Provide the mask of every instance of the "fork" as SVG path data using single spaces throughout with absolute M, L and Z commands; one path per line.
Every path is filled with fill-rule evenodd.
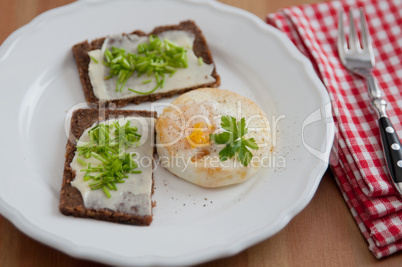
M 347 43 L 344 30 L 343 21 L 343 10 L 339 13 L 337 46 L 339 57 L 343 65 L 351 72 L 365 79 L 367 84 L 368 92 L 371 98 L 371 104 L 378 116 L 378 122 L 380 130 L 383 151 L 389 175 L 389 179 L 399 194 L 402 195 L 402 157 L 401 144 L 397 135 L 387 115 L 386 110 L 387 102 L 382 98 L 382 93 L 375 78 L 372 74 L 372 70 L 375 64 L 375 59 L 371 39 L 363 9 L 361 7 L 360 12 L 361 36 L 361 43 L 359 40 L 354 22 L 352 10 L 349 10 L 349 20 L 350 27 L 349 38 L 349 42 Z

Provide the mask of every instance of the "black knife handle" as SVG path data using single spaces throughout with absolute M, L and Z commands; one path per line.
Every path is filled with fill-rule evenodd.
M 373 107 L 377 113 L 379 118 L 379 125 L 383 150 L 385 159 L 389 174 L 389 179 L 392 184 L 399 194 L 402 196 L 402 151 L 401 144 L 393 126 L 392 125 L 387 115 L 386 110 L 387 103 L 385 100 L 378 98 L 374 98 L 371 103 Z
M 388 117 L 381 117 L 379 120 L 379 124 L 384 154 L 389 172 L 390 176 L 394 183 L 398 183 L 402 182 L 402 149 L 400 141 Z

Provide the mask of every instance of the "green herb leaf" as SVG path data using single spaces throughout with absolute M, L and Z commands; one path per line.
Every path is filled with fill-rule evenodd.
M 213 141 L 218 144 L 225 144 L 229 142 L 229 137 L 230 139 L 231 135 L 229 132 L 224 132 L 220 134 L 211 134 L 210 136 L 210 140 Z
M 245 166 L 249 166 L 248 165 L 253 156 L 251 152 L 249 151 L 244 143 L 242 143 L 238 151 L 238 157 L 239 161 Z
M 221 119 L 221 127 L 225 130 L 231 133 L 232 137 L 232 141 L 236 140 L 239 138 L 237 126 L 236 122 L 236 118 L 235 118 L 231 116 L 222 116 Z
M 225 161 L 234 157 L 236 152 L 234 148 L 229 144 L 219 152 L 220 160 L 221 161 Z
M 245 139 L 244 136 L 248 133 L 248 128 L 246 127 L 245 118 L 241 118 L 238 123 L 235 118 L 231 116 L 221 116 L 221 127 L 226 131 L 219 134 L 211 134 L 210 139 L 217 144 L 227 144 L 219 153 L 220 161 L 225 161 L 232 158 L 236 156 L 239 161 L 245 166 L 248 166 L 253 156 L 253 155 L 248 148 L 256 150 L 259 148 L 254 138 Z
M 238 135 L 241 137 L 247 133 L 248 129 L 246 127 L 245 118 L 241 118 L 241 119 L 237 124 Z
M 242 143 L 246 145 L 248 147 L 255 150 L 259 150 L 257 149 L 259 148 L 254 138 L 250 138 L 250 139 L 245 140 L 244 139 Z

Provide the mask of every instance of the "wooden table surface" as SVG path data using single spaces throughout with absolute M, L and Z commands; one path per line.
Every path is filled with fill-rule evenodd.
M 232 257 L 217 260 L 199 265 L 203 267 L 222 266 L 345 266 L 402 266 L 402 253 L 398 253 L 379 261 L 369 252 L 366 241 L 359 230 L 342 197 L 331 172 L 327 170 L 314 197 L 307 207 L 290 222 L 284 229 L 274 236 Z M 76 259 L 32 239 L 19 231 L 5 218 L 0 215 L 0 266 L 91 266 L 103 266 L 97 263 Z M 72 2 L 72 0 L 0 0 L 0 44 L 4 41 L 12 32 L 30 21 L 39 14 L 47 10 Z M 283 7 L 308 3 L 319 2 L 311 0 L 221 0 L 221 2 L 244 9 L 263 19 L 267 13 L 274 12 Z

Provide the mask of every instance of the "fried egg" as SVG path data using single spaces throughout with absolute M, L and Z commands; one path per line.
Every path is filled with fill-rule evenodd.
M 195 184 L 205 187 L 217 187 L 244 182 L 257 173 L 262 167 L 263 161 L 267 159 L 272 148 L 270 126 L 267 116 L 259 106 L 249 99 L 231 91 L 213 88 L 204 88 L 191 91 L 180 96 L 165 108 L 155 124 L 157 151 L 161 165 L 177 176 Z M 253 155 L 251 161 L 247 166 L 243 166 L 237 157 L 221 161 L 218 153 L 224 148 L 225 144 L 217 144 L 211 140 L 210 134 L 219 134 L 226 131 L 221 126 L 222 116 L 233 116 L 239 121 L 244 117 L 248 131 L 244 138 L 254 138 L 258 146 L 255 150 L 250 149 Z

